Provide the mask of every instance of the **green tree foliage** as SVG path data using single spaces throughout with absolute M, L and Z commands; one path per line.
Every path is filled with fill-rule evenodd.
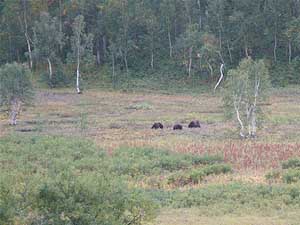
M 8 108 L 9 115 L 10 119 L 10 125 L 16 125 L 17 116 L 21 109 L 21 104 L 29 102 L 32 98 L 33 90 L 32 85 L 30 79 L 30 74 L 29 70 L 22 65 L 16 63 L 11 64 L 6 64 L 0 68 L 0 106 L 4 106 Z
M 49 72 L 49 77 L 50 85 L 53 78 L 53 61 L 59 62 L 58 55 L 59 50 L 64 44 L 63 40 L 64 36 L 60 30 L 59 32 L 59 27 L 58 22 L 56 18 L 52 18 L 47 12 L 42 12 L 39 21 L 35 21 L 34 32 L 34 37 L 33 41 L 34 49 L 34 54 L 37 59 L 47 60 Z
M 114 173 L 112 169 L 112 159 L 96 147 L 92 142 L 58 137 L 9 137 L 0 139 L 0 158 L 6 162 L 2 165 L 0 177 L 0 224 L 42 224 L 65 225 L 75 224 L 80 225 L 124 225 L 129 224 L 140 225 L 151 219 L 155 213 L 155 203 L 141 192 L 129 187 L 123 178 Z
M 241 62 L 237 69 L 233 69 L 228 72 L 228 78 L 227 76 L 225 91 L 223 100 L 227 115 L 234 118 L 238 122 L 240 129 L 240 137 L 255 137 L 258 125 L 259 119 L 262 114 L 261 110 L 260 105 L 265 99 L 267 95 L 267 90 L 270 85 L 269 78 L 269 72 L 263 60 L 255 61 L 249 58 L 241 61 Z
M 69 56 L 69 61 L 75 61 L 77 65 L 76 70 L 76 87 L 77 93 L 81 93 L 80 86 L 80 64 L 83 59 L 85 63 L 90 63 L 93 58 L 93 53 L 92 55 L 93 48 L 92 43 L 93 45 L 93 38 L 94 38 L 92 34 L 87 34 L 85 33 L 85 29 L 86 25 L 84 21 L 84 16 L 80 15 L 75 18 L 72 28 L 73 34 L 73 36 L 71 36 L 71 52 Z
M 291 63 L 300 55 L 299 40 L 300 1 L 296 0 L 272 0 L 268 1 L 254 0 L 155 0 L 79 0 L 69 1 L 65 0 L 49 1 L 38 0 L 34 1 L 17 1 L 3 0 L 0 4 L 1 29 L 0 36 L 0 62 L 25 61 L 31 42 L 36 42 L 32 33 L 34 27 L 36 31 L 36 35 L 44 46 L 37 43 L 33 46 L 33 52 L 40 52 L 39 58 L 44 59 L 59 58 L 62 62 L 66 62 L 67 56 L 74 53 L 74 46 L 73 42 L 75 17 L 84 16 L 85 25 L 83 30 L 83 34 L 93 34 L 94 38 L 89 48 L 93 55 L 93 63 L 98 65 L 100 71 L 102 66 L 111 66 L 113 77 L 119 78 L 119 75 L 143 74 L 156 73 L 162 77 L 172 74 L 179 74 L 183 77 L 198 77 L 214 84 L 221 64 L 225 64 L 227 68 L 235 68 L 242 59 L 249 56 L 255 59 L 266 59 L 270 61 L 272 74 L 271 80 L 273 84 L 282 85 L 295 82 L 298 72 Z M 65 47 L 58 44 L 63 32 Z M 60 46 L 50 46 L 45 38 L 52 39 L 51 44 Z M 40 14 L 44 15 L 48 12 L 48 19 L 39 17 Z M 38 26 L 46 28 L 40 34 Z M 50 55 L 43 47 L 53 50 Z M 288 75 L 280 71 L 289 71 Z M 25 24 L 24 17 L 27 22 L 27 30 Z M 88 63 L 82 61 L 83 66 Z

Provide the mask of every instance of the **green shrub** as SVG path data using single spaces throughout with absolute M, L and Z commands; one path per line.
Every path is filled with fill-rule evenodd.
M 298 185 L 290 186 L 292 185 L 256 185 L 237 183 L 230 183 L 232 184 L 220 185 L 210 185 L 196 189 L 188 189 L 184 191 L 178 190 L 149 190 L 148 195 L 163 207 L 186 208 L 195 207 L 209 209 L 205 211 L 208 215 L 219 213 L 232 213 L 242 209 L 243 212 L 265 211 L 273 209 L 277 211 L 285 207 L 299 207 L 300 197 L 300 186 Z
M 276 181 L 281 179 L 281 171 L 275 170 L 276 171 L 271 171 L 266 174 L 265 176 L 267 180 L 272 181 Z
M 112 166 L 114 171 L 121 175 L 129 175 L 133 177 L 136 177 L 141 175 L 160 174 L 167 172 L 170 172 L 183 169 L 186 169 L 196 165 L 204 164 L 211 164 L 223 161 L 220 156 L 209 156 L 207 155 L 203 157 L 195 155 L 189 154 L 184 154 L 176 153 L 164 150 L 159 150 L 144 148 L 122 148 L 115 151 L 113 157 L 113 164 Z
M 64 69 L 60 67 L 54 71 L 51 80 L 49 77 L 49 72 L 43 72 L 40 76 L 40 82 L 45 83 L 50 87 L 54 88 L 61 87 L 69 87 L 72 82 L 72 81 L 71 77 L 66 75 Z
M 0 139 L 0 156 L 1 160 L 0 173 L 0 224 L 43 224 L 64 225 L 75 224 L 79 225 L 96 224 L 118 225 L 123 224 L 140 224 L 144 221 L 152 218 L 155 213 L 156 206 L 152 200 L 144 196 L 144 194 L 128 188 L 125 180 L 120 179 L 110 169 L 111 161 L 110 157 L 100 150 L 92 143 L 84 140 L 58 137 L 43 137 L 39 136 L 33 137 L 20 136 L 18 137 L 9 137 Z
M 289 160 L 282 163 L 282 168 L 285 169 L 296 168 L 300 168 L 300 158 L 293 158 L 289 159 Z
M 37 204 L 38 218 L 42 218 L 46 224 L 75 224 L 79 225 L 94 224 L 105 224 L 110 225 L 129 224 L 139 224 L 146 219 L 151 218 L 154 213 L 154 209 L 152 201 L 145 198 L 140 194 L 128 190 L 126 185 L 116 181 L 106 174 L 97 176 L 89 177 L 62 176 L 46 182 L 39 187 L 37 198 Z
M 200 168 L 184 171 L 180 173 L 172 175 L 168 178 L 168 183 L 170 184 L 174 184 L 178 186 L 181 186 L 186 185 L 191 183 L 196 184 L 202 181 L 206 176 L 224 174 L 232 172 L 232 169 L 230 165 L 226 164 L 213 164 L 215 165 L 210 165 Z
M 288 184 L 295 183 L 300 181 L 300 159 L 298 158 L 292 158 L 282 163 L 282 170 L 280 171 L 272 171 L 267 174 L 266 175 L 266 179 L 271 180 L 269 181 L 280 180 L 283 182 Z
M 300 170 L 298 169 L 289 169 L 283 173 L 282 178 L 283 182 L 288 183 L 288 184 L 295 183 L 300 181 Z

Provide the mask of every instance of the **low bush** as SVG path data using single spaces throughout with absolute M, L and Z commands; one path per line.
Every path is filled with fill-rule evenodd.
M 300 169 L 289 169 L 283 173 L 282 178 L 283 182 L 287 183 L 288 184 L 295 183 L 300 181 Z
M 164 150 L 158 150 L 146 148 L 122 148 L 115 151 L 113 155 L 113 170 L 117 173 L 121 175 L 129 175 L 132 177 L 137 177 L 143 175 L 150 175 L 161 174 L 166 172 L 170 172 L 183 169 L 186 169 L 196 165 L 202 165 L 211 164 L 223 161 L 223 159 L 219 156 L 209 156 L 207 155 L 202 157 L 197 155 L 176 153 Z
M 49 73 L 50 72 L 42 72 L 40 75 L 40 82 L 43 83 L 47 84 L 48 86 L 53 88 L 62 87 L 68 87 L 73 83 L 75 82 L 75 78 L 70 77 L 72 76 L 65 74 L 67 73 L 64 69 L 63 67 L 59 66 L 53 73 L 52 77 L 50 80 Z M 75 75 L 73 76 L 75 77 Z
M 168 184 L 173 184 L 177 186 L 183 186 L 189 184 L 196 184 L 202 181 L 206 177 L 210 175 L 215 175 L 224 174 L 232 172 L 232 169 L 230 165 L 226 164 L 214 164 L 216 165 L 211 165 L 200 168 L 184 171 L 180 173 L 172 175 L 168 178 Z
M 267 174 L 266 175 L 266 179 L 270 181 L 276 181 L 280 180 L 285 183 L 289 184 L 299 182 L 300 180 L 300 159 L 298 158 L 292 158 L 282 163 L 282 170 L 278 171 L 272 171 Z
M 298 168 L 300 168 L 300 158 L 293 158 L 289 159 L 289 160 L 282 163 L 282 169 Z
M 209 209 L 205 211 L 210 215 L 218 213 L 232 213 L 237 211 L 241 208 L 244 213 L 246 212 L 276 210 L 289 207 L 295 208 L 300 206 L 300 185 L 255 185 L 239 183 L 230 183 L 232 184 L 220 185 L 210 185 L 197 189 L 189 189 L 184 191 L 178 190 L 173 190 L 169 191 L 163 190 L 149 190 L 148 195 L 163 207 L 184 208 L 189 208 L 193 207 Z
M 147 220 L 151 219 L 155 213 L 156 206 L 153 201 L 141 193 L 129 188 L 126 181 L 113 174 L 110 168 L 111 160 L 104 152 L 88 141 L 57 137 L 31 137 L 21 136 L 0 139 L 0 224 L 43 224 L 64 225 L 75 224 L 79 225 L 94 224 L 116 225 L 125 224 L 133 224 L 138 225 Z

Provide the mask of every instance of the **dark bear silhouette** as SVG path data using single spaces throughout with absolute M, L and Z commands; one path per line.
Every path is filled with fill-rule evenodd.
M 158 122 L 156 123 L 154 123 L 151 129 L 163 129 L 163 127 L 162 123 Z
M 200 122 L 197 120 L 195 121 L 191 121 L 188 126 L 188 128 L 201 128 Z
M 182 125 L 178 124 L 176 124 L 173 126 L 173 130 L 182 130 L 183 129 Z

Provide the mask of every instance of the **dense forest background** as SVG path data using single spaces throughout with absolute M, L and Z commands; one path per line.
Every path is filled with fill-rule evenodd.
M 97 74 L 108 74 L 113 83 L 121 79 L 128 79 L 132 77 L 139 77 L 146 78 L 152 75 L 164 78 L 175 77 L 188 80 L 196 78 L 202 82 L 214 84 L 219 77 L 221 64 L 225 64 L 225 69 L 235 68 L 242 59 L 249 56 L 254 59 L 264 59 L 271 72 L 271 78 L 273 85 L 282 85 L 300 83 L 300 0 L 295 0 L 0 0 L 0 64 L 16 61 L 26 63 L 35 71 L 44 71 L 42 76 L 53 85 L 73 83 L 76 78 L 76 57 L 80 58 L 83 74 L 82 79 L 90 77 L 97 78 Z

